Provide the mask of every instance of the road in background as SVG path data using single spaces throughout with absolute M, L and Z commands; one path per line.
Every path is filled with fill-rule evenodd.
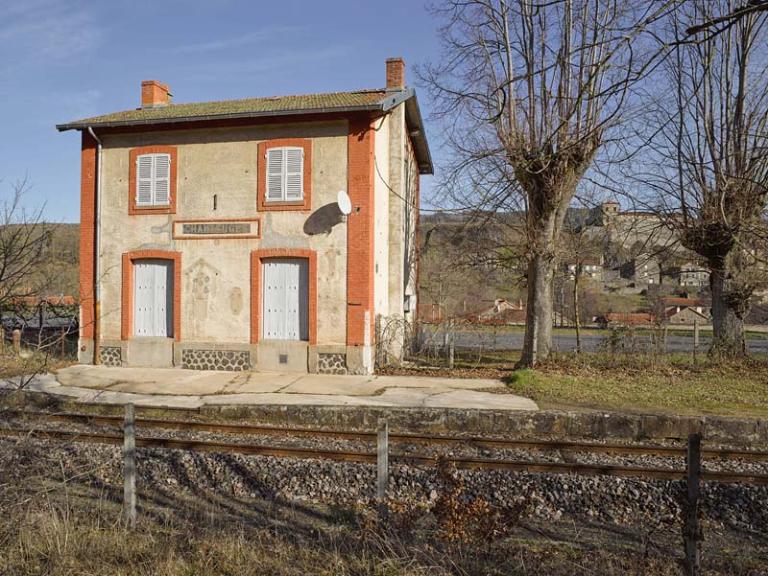
M 521 350 L 523 346 L 523 339 L 524 335 L 522 331 L 456 331 L 455 336 L 455 348 L 482 348 L 490 350 Z M 672 353 L 693 352 L 693 332 L 689 335 L 677 333 L 668 333 L 666 351 Z M 591 331 L 581 335 L 582 350 L 592 352 L 602 351 L 607 348 L 606 342 L 609 332 L 602 334 L 596 334 Z M 553 335 L 553 346 L 555 350 L 566 352 L 574 351 L 576 347 L 576 337 L 574 333 L 559 334 L 555 331 Z M 653 343 L 651 334 L 635 334 L 631 340 L 624 340 L 627 349 L 653 349 Z M 748 338 L 747 342 L 750 353 L 768 354 L 768 339 Z M 711 342 L 711 333 L 701 333 L 699 341 L 699 351 L 707 351 Z M 441 335 L 437 335 L 438 342 L 442 342 Z

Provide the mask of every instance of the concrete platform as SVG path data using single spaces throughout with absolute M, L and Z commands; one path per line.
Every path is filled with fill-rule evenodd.
M 489 379 L 461 379 L 403 376 L 364 376 L 297 374 L 261 372 L 226 372 L 152 368 L 120 368 L 84 365 L 75 365 L 56 372 L 36 377 L 25 389 L 64 397 L 83 403 L 123 404 L 130 403 L 146 407 L 195 409 L 205 406 L 246 406 L 269 405 L 314 406 L 353 406 L 419 408 L 448 408 L 486 410 L 538 410 L 538 406 L 531 399 L 509 394 L 502 381 Z M 12 381 L 0 385 L 12 388 Z

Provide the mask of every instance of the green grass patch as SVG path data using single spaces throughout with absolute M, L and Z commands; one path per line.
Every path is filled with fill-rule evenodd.
M 646 357 L 641 355 L 585 355 L 578 357 L 571 355 L 560 355 L 536 370 L 515 370 L 505 379 L 512 392 L 532 398 L 543 407 L 574 407 L 644 412 L 650 411 L 690 415 L 719 415 L 749 417 L 768 417 L 768 360 L 746 359 L 737 362 L 725 363 L 707 359 L 694 363 L 689 356 Z

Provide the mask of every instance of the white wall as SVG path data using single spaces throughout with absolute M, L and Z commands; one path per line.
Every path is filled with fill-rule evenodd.
M 310 214 L 292 211 L 259 213 L 257 209 L 257 143 L 265 139 L 288 137 L 312 138 L 312 212 L 335 201 L 338 191 L 347 189 L 347 149 L 348 127 L 345 120 L 301 125 L 276 125 L 230 129 L 188 130 L 104 136 L 101 240 L 102 276 L 101 281 L 102 339 L 119 341 L 121 321 L 121 255 L 125 252 L 144 249 L 156 249 L 182 252 L 182 302 L 181 331 L 182 341 L 245 343 L 250 342 L 250 252 L 257 249 L 276 248 L 309 248 L 317 251 L 318 344 L 343 344 L 346 340 L 346 223 L 338 223 L 325 233 L 310 236 L 302 230 Z M 177 214 L 128 216 L 130 148 L 147 145 L 175 145 L 178 149 Z M 172 221 L 186 219 L 261 218 L 261 239 L 173 239 Z M 217 211 L 213 210 L 213 193 L 218 197 Z

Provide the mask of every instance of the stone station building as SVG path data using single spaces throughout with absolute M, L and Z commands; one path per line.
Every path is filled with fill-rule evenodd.
M 115 365 L 215 369 L 350 373 L 365 374 L 373 371 L 377 322 L 393 319 L 411 320 L 416 311 L 416 240 L 420 174 L 432 174 L 432 163 L 415 92 L 406 85 L 403 59 L 387 59 L 385 89 L 185 104 L 172 103 L 169 86 L 157 81 L 142 82 L 141 108 L 70 122 L 56 128 L 81 131 L 80 362 Z M 396 348 L 402 344 L 395 339 L 386 346 Z

